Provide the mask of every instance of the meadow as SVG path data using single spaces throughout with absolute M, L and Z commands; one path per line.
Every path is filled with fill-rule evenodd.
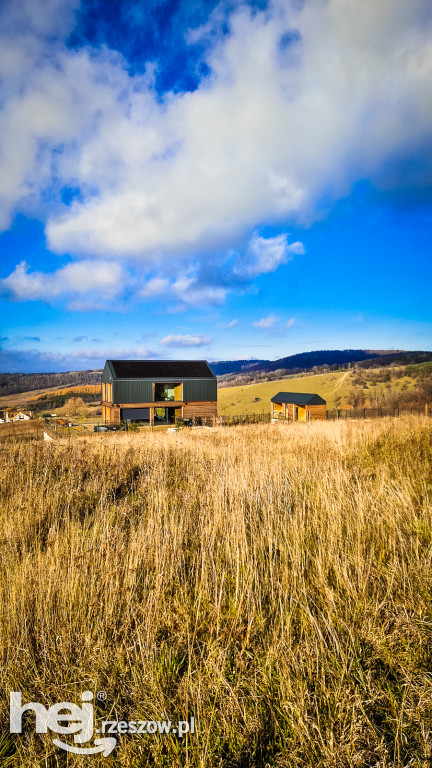
M 218 414 L 226 416 L 241 416 L 254 413 L 270 413 L 270 399 L 280 391 L 301 392 L 309 392 L 318 394 L 326 400 L 328 409 L 333 408 L 336 398 L 346 399 L 352 386 L 352 371 L 321 374 L 302 375 L 297 377 L 289 377 L 274 381 L 262 382 L 231 387 L 218 387 Z
M 347 371 L 335 371 L 331 373 L 290 376 L 278 380 L 238 386 L 222 387 L 218 389 L 218 413 L 225 416 L 242 416 L 255 413 L 269 413 L 271 397 L 281 391 L 317 393 L 325 399 L 329 410 L 348 407 L 350 393 L 359 374 L 359 370 L 352 369 Z M 405 390 L 412 391 L 416 381 L 412 376 L 404 375 L 386 384 L 379 384 L 377 388 L 369 382 L 364 385 L 365 404 L 374 408 L 373 397 L 379 392 L 383 393 L 389 391 L 397 396 Z M 377 373 L 389 372 L 389 369 L 378 369 Z M 423 398 L 423 406 L 426 399 L 430 399 L 430 395 Z
M 71 766 L 229 768 L 429 767 L 432 753 L 432 439 L 432 423 L 422 416 L 347 423 L 265 424 L 164 433 L 110 434 L 44 443 L 20 441 L 0 443 L 0 678 L 0 766 L 23 768 Z M 36 735 L 30 718 L 23 735 L 9 735 L 9 691 L 22 691 L 23 702 L 78 702 L 85 689 L 106 692 L 107 702 L 95 705 L 99 720 L 195 719 L 195 734 L 181 738 L 174 735 L 123 735 L 110 757 L 75 757 L 53 746 L 52 735 Z

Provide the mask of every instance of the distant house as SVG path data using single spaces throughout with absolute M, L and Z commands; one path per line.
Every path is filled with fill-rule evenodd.
M 326 419 L 326 401 L 317 394 L 307 393 L 280 392 L 271 399 L 271 414 L 272 418 L 285 418 L 294 421 L 309 421 L 313 420 Z
M 6 422 L 24 421 L 29 421 L 32 417 L 32 411 L 17 410 L 19 411 L 9 410 L 5 410 L 4 413 L 4 417 Z
M 217 379 L 206 361 L 134 360 L 107 360 L 103 371 L 101 389 L 102 417 L 105 422 L 116 423 L 123 421 L 139 422 L 152 425 L 165 424 L 172 425 L 179 419 L 212 417 L 217 415 Z

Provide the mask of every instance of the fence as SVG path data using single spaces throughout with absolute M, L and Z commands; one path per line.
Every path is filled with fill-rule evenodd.
M 426 403 L 422 406 L 385 408 L 363 408 L 341 409 L 327 410 L 327 420 L 354 419 L 373 419 L 388 416 L 397 418 L 402 415 L 421 415 L 432 416 L 432 407 Z
M 288 417 L 283 417 L 281 413 L 269 414 L 271 413 L 252 413 L 233 416 L 219 415 L 215 417 L 196 417 L 189 419 L 176 418 L 175 424 L 158 425 L 153 427 L 149 424 L 143 424 L 137 425 L 124 422 L 115 425 L 98 421 L 72 422 L 61 424 L 52 420 L 44 422 L 50 427 L 54 435 L 62 437 L 75 434 L 87 434 L 96 432 L 121 431 L 138 431 L 151 429 L 163 430 L 168 427 L 233 426 L 273 422 L 278 421 L 286 423 L 293 423 Z M 418 407 L 370 408 L 335 409 L 326 411 L 326 420 L 334 420 L 371 419 L 385 417 L 392 417 L 396 418 L 403 415 L 432 415 L 432 405 L 426 404 Z

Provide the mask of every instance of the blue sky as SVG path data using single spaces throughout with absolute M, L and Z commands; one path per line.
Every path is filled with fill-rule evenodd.
M 46 371 L 100 367 L 107 357 L 206 358 L 210 360 L 257 357 L 271 359 L 308 350 L 336 348 L 431 349 L 432 157 L 432 15 L 429 0 L 275 0 L 271 2 L 144 0 L 4 0 L 0 12 L 0 371 Z

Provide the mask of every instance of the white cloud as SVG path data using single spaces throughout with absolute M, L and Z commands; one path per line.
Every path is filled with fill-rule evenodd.
M 285 326 L 287 329 L 291 329 L 295 324 L 296 320 L 294 317 L 291 317 L 287 322 Z
M 432 104 L 428 97 L 432 63 L 431 37 L 426 18 L 426 0 L 381 0 L 363 0 L 333 0 L 305 5 L 303 11 L 295 13 L 289 3 L 274 4 L 269 12 L 252 14 L 243 6 L 231 17 L 230 34 L 222 37 L 208 58 L 212 74 L 194 93 L 172 94 L 161 106 L 150 91 L 135 90 L 118 65 L 111 64 L 110 78 L 113 83 L 104 114 L 79 148 L 75 172 L 78 184 L 96 184 L 97 194 L 51 218 L 47 230 L 50 246 L 59 251 L 129 254 L 147 259 L 161 249 L 186 252 L 227 246 L 258 221 L 304 220 L 310 218 L 324 193 L 330 199 L 346 194 L 355 180 L 378 173 L 383 161 L 424 141 L 432 126 Z M 298 29 L 300 41 L 281 49 L 281 39 L 293 29 Z M 85 73 L 84 92 L 93 92 L 92 68 Z M 126 98 L 120 99 L 119 82 L 129 89 Z
M 273 272 L 281 265 L 292 259 L 294 254 L 304 254 L 304 245 L 298 241 L 288 244 L 288 234 L 283 234 L 270 238 L 264 238 L 255 233 L 252 237 L 248 245 L 244 258 L 237 269 L 241 272 L 243 270 L 245 274 L 251 277 L 255 277 L 261 274 Z
M 223 288 L 215 286 L 200 284 L 196 277 L 182 275 L 172 284 L 174 294 L 185 306 L 210 305 L 215 305 L 222 304 L 225 299 L 227 291 Z
M 159 342 L 161 346 L 174 347 L 198 347 L 205 346 L 211 343 L 212 340 L 200 334 L 195 335 L 169 335 L 163 338 Z
M 421 156 L 432 130 L 431 72 L 432 68 L 430 0 L 329 0 L 300 5 L 274 0 L 264 12 L 253 12 L 240 3 L 229 20 L 229 34 L 220 34 L 220 9 L 202 29 L 190 32 L 190 42 L 199 37 L 214 41 L 207 58 L 211 73 L 193 93 L 169 93 L 161 101 L 153 88 L 153 64 L 143 76 L 131 76 L 122 57 L 106 48 L 71 50 L 61 40 L 72 29 L 77 0 L 33 0 L 8 1 L 0 14 L 0 77 L 3 89 L 0 113 L 0 227 L 7 228 L 17 208 L 48 219 L 46 230 L 49 245 L 54 251 L 106 262 L 109 257 L 140 260 L 150 271 L 184 275 L 184 262 L 202 263 L 224 249 L 239 248 L 253 228 L 266 224 L 306 223 L 320 215 L 323 198 L 328 203 L 348 193 L 357 180 L 367 178 L 384 186 L 404 183 L 404 160 L 415 151 Z M 302 249 L 301 243 L 288 244 L 285 235 L 267 239 L 254 236 L 243 260 L 243 274 L 250 276 L 272 271 Z M 192 276 L 178 278 L 173 285 L 179 301 L 186 305 L 224 302 L 226 288 L 206 285 Z M 46 293 L 45 282 L 58 294 L 62 269 L 49 276 L 13 274 L 5 279 L 25 298 Z M 64 185 L 81 191 L 72 205 L 60 207 L 55 201 Z M 141 295 L 156 296 L 165 275 L 150 279 Z M 432 162 L 418 162 L 419 176 L 409 177 L 410 184 L 422 184 Z
M 111 348 L 99 349 L 92 349 L 92 348 L 77 350 L 68 353 L 65 357 L 72 360 L 90 360 L 121 359 L 150 359 L 160 357 L 159 353 L 144 347 L 136 347 L 134 348 L 125 348 L 115 349 Z
M 269 329 L 273 328 L 278 321 L 278 318 L 272 314 L 267 317 L 263 318 L 258 321 L 254 321 L 252 325 L 255 327 L 263 329 Z
M 156 277 L 148 280 L 144 287 L 143 287 L 139 293 L 139 295 L 145 298 L 150 298 L 157 297 L 166 293 L 168 289 L 169 285 L 169 280 L 165 278 Z
M 174 300 L 178 302 L 177 308 L 183 309 L 190 306 L 215 305 L 223 303 L 227 292 L 226 289 L 217 286 L 204 284 L 200 283 L 197 277 L 192 272 L 180 275 L 177 279 L 170 279 L 166 277 L 157 276 L 149 279 L 142 289 L 137 292 L 138 298 L 149 299 L 157 298 L 161 296 L 166 296 L 168 300 Z
M 113 299 L 123 288 L 123 274 L 121 266 L 111 261 L 107 262 L 86 260 L 70 263 L 51 274 L 47 274 L 40 272 L 29 272 L 29 266 L 24 262 L 19 263 L 10 275 L 0 281 L 0 295 L 19 301 L 34 300 L 52 301 L 63 295 L 84 296 L 90 293 L 101 299 Z
M 237 319 L 233 319 L 233 320 L 229 322 L 224 324 L 220 324 L 220 326 L 218 326 L 224 330 L 229 330 L 236 326 L 238 322 L 238 320 Z

